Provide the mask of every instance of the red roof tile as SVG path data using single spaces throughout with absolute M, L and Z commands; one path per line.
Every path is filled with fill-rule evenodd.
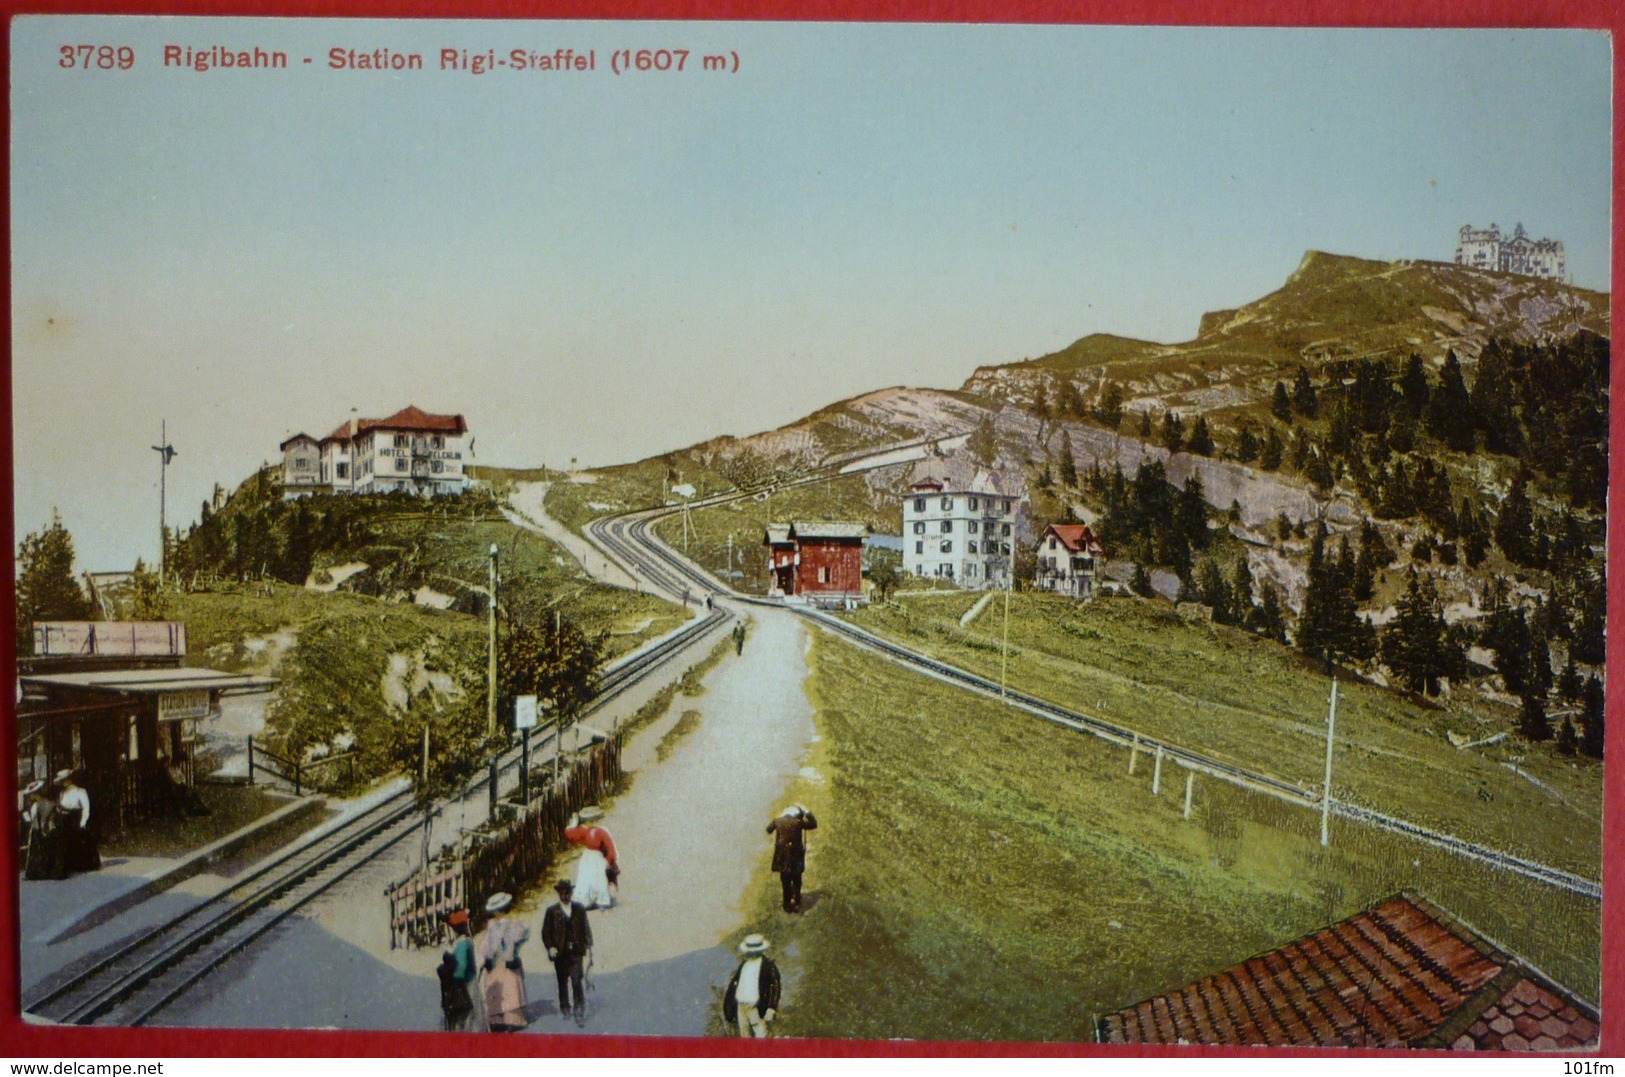
M 1423 1046 L 1481 1050 L 1555 1050 L 1596 1044 L 1596 1012 L 1521 961 L 1501 951 L 1459 920 L 1416 895 L 1402 894 L 1344 920 L 1175 991 L 1154 997 L 1103 1018 L 1098 1031 L 1103 1042 L 1275 1045 Z
M 1077 553 L 1103 555 L 1105 551 L 1098 539 L 1086 524 L 1058 524 L 1048 526 L 1044 535 L 1040 537 L 1040 543 L 1048 534 L 1053 533 L 1069 551 Z
M 367 431 L 377 429 L 410 432 L 428 432 L 458 435 L 468 432 L 466 423 L 462 415 L 442 415 L 427 413 L 411 405 L 383 419 L 348 419 L 322 441 L 349 440 Z

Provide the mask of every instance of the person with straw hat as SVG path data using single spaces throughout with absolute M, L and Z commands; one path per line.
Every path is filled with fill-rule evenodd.
M 775 1018 L 780 1000 L 781 978 L 777 965 L 765 955 L 770 945 L 761 934 L 750 934 L 737 947 L 742 957 L 727 986 L 723 1006 L 725 1020 L 737 1029 L 740 1038 L 765 1038 L 769 1035 L 768 1024 Z
M 525 1013 L 527 999 L 520 948 L 529 937 L 528 929 L 516 919 L 506 914 L 512 903 L 512 896 L 500 891 L 486 900 L 485 911 L 490 917 L 479 947 L 480 966 L 484 977 L 483 996 L 487 1017 L 487 1027 L 493 1032 L 510 1032 L 522 1030 L 528 1023 Z
M 52 784 L 39 779 L 22 791 L 27 807 L 23 814 L 27 829 L 24 869 L 24 877 L 32 881 L 65 879 L 68 875 L 63 847 L 64 829 L 61 825 L 60 812 Z

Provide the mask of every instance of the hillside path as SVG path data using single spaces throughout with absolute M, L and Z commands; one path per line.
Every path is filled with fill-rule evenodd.
M 758 608 L 741 657 L 730 656 L 706 678 L 704 695 L 675 697 L 674 717 L 689 709 L 700 712 L 699 724 L 679 740 L 664 762 L 656 762 L 656 746 L 667 723 L 662 723 L 627 747 L 627 764 L 636 769 L 631 790 L 614 802 L 604 823 L 615 838 L 623 869 L 620 901 L 613 910 L 591 913 L 596 949 L 586 1032 L 600 1034 L 703 1035 L 736 959 L 720 942 L 744 925 L 771 935 L 773 924 L 744 924 L 741 902 L 753 872 L 771 851 L 764 827 L 785 805 L 779 802 L 796 776 L 813 731 L 811 706 L 805 694 L 807 629 L 793 613 Z M 532 1032 L 576 1031 L 556 1015 L 556 986 L 544 952 L 538 948 L 530 985 L 532 1003 L 544 1003 L 545 1015 L 532 1023 Z M 539 933 L 540 909 L 536 910 L 533 931 Z
M 611 585 L 631 589 L 639 589 L 638 582 L 623 569 L 613 563 L 587 541 L 547 514 L 545 507 L 545 497 L 552 484 L 540 482 L 521 482 L 514 486 L 509 496 L 510 509 L 504 507 L 503 514 L 515 525 L 538 533 L 565 549 L 583 568 L 590 577 Z

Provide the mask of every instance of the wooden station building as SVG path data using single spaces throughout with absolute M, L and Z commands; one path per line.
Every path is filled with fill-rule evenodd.
M 835 522 L 796 522 L 768 525 L 764 537 L 764 545 L 768 550 L 769 594 L 813 600 L 854 601 L 862 599 L 863 544 L 867 529 L 863 524 Z
M 168 623 L 71 623 L 36 627 L 36 655 L 20 662 L 18 714 L 18 783 L 50 778 L 62 769 L 78 771 L 91 798 L 93 815 L 125 825 L 160 813 L 174 801 L 174 786 L 195 784 L 198 724 L 218 714 L 222 696 L 269 691 L 277 682 L 272 679 L 180 665 L 184 657 L 184 626 Z

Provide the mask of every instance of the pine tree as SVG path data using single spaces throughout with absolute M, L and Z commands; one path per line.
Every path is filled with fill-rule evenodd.
M 1274 387 L 1271 402 L 1271 412 L 1275 418 L 1284 423 L 1290 423 L 1292 414 L 1292 403 L 1284 383 L 1277 381 Z
M 1469 568 L 1475 568 L 1484 561 L 1488 547 L 1488 537 L 1481 517 L 1468 499 L 1464 498 L 1457 516 L 1459 536 L 1461 541 L 1463 555 Z
M 1430 394 L 1430 388 L 1421 357 L 1413 352 L 1410 356 L 1404 373 L 1399 381 L 1399 389 L 1405 412 L 1413 419 L 1419 418 L 1425 413 Z
M 1198 416 L 1193 425 L 1187 447 L 1187 451 L 1195 455 L 1212 456 L 1214 449 L 1214 444 L 1204 417 Z
M 1256 628 L 1258 610 L 1254 604 L 1254 582 L 1247 555 L 1244 551 L 1238 559 L 1234 570 L 1230 587 L 1231 604 L 1235 623 L 1251 628 Z
M 1564 717 L 1559 722 L 1555 746 L 1557 752 L 1562 755 L 1572 757 L 1577 753 L 1578 741 L 1574 727 L 1568 718 Z
M 1459 362 L 1452 349 L 1447 355 L 1437 388 L 1431 394 L 1426 414 L 1426 426 L 1429 433 L 1443 441 L 1454 451 L 1466 452 L 1473 449 L 1474 443 L 1471 400 L 1463 380 Z
M 1050 416 L 1051 409 L 1047 384 L 1047 380 L 1042 379 L 1037 383 L 1032 411 L 1041 419 L 1047 420 Z
M 1481 643 L 1495 655 L 1495 664 L 1509 693 L 1523 695 L 1532 692 L 1532 644 L 1530 632 L 1523 609 L 1515 607 L 1503 607 L 1496 610 L 1487 618 L 1481 638 Z
M 1153 434 L 1152 420 L 1149 408 L 1140 412 L 1140 416 L 1139 435 L 1141 439 L 1149 441 Z
M 1587 756 L 1600 759 L 1604 754 L 1605 724 L 1605 695 L 1603 685 L 1599 678 L 1593 676 L 1587 678 L 1583 692 L 1581 724 L 1580 751 Z
M 1530 565 L 1535 557 L 1534 528 L 1533 511 L 1524 489 L 1526 478 L 1520 474 L 1513 482 L 1511 491 L 1503 502 L 1493 530 L 1495 542 L 1509 560 L 1518 565 Z
M 1203 484 L 1197 475 L 1192 474 L 1186 481 L 1178 496 L 1175 509 L 1174 528 L 1182 535 L 1185 542 L 1191 549 L 1205 549 L 1208 543 L 1207 508 Z
M 1406 593 L 1398 605 L 1397 616 L 1382 636 L 1382 658 L 1408 689 L 1430 695 L 1438 694 L 1441 678 L 1448 675 L 1450 663 L 1446 655 L 1446 627 L 1432 580 L 1421 581 L 1413 571 L 1409 579 Z
M 1149 572 L 1143 562 L 1136 562 L 1129 586 L 1134 593 L 1142 597 L 1148 598 L 1152 597 L 1154 592 Z
M 1557 686 L 1559 695 L 1566 700 L 1579 701 L 1584 690 L 1584 683 L 1571 654 L 1558 678 Z
M 1116 382 L 1108 380 L 1103 383 L 1095 411 L 1095 418 L 1108 429 L 1116 431 L 1121 423 L 1123 406 L 1123 390 Z
M 984 416 L 967 443 L 967 448 L 973 457 L 985 467 L 991 467 L 996 459 L 998 451 L 997 436 L 991 416 Z
M 1282 511 L 1278 516 L 1276 522 L 1277 535 L 1280 542 L 1284 543 L 1291 539 L 1294 533 L 1294 529 L 1291 519 Z
M 27 535 L 19 544 L 16 562 L 16 603 L 15 607 L 17 654 L 32 654 L 33 624 L 37 622 L 90 619 L 93 609 L 73 575 L 74 555 L 73 540 L 54 509 L 51 524 L 42 530 Z
M 1285 620 L 1277 589 L 1271 584 L 1266 584 L 1264 588 L 1259 620 L 1261 633 L 1268 638 L 1281 643 L 1286 643 Z
M 1282 463 L 1283 446 L 1275 427 L 1271 425 L 1259 457 L 1259 466 L 1269 471 L 1277 471 Z
M 1161 441 L 1171 454 L 1181 452 L 1186 447 L 1184 425 L 1178 414 L 1170 410 L 1165 412 L 1161 432 Z
M 1068 433 L 1063 430 L 1059 454 L 1059 478 L 1064 487 L 1071 489 L 1077 487 L 1078 477 L 1072 444 Z
M 1552 731 L 1542 701 L 1538 695 L 1531 693 L 1521 696 L 1522 703 L 1518 726 L 1519 733 L 1526 739 L 1532 742 L 1543 742 L 1552 739 Z
M 1221 624 L 1233 623 L 1231 596 L 1229 586 L 1216 562 L 1211 559 L 1204 559 L 1196 573 L 1195 586 L 1197 600 L 1211 608 L 1213 622 Z
M 1311 419 L 1316 418 L 1319 413 L 1319 401 L 1307 369 L 1301 365 L 1297 369 L 1293 398 L 1293 406 L 1298 415 Z

